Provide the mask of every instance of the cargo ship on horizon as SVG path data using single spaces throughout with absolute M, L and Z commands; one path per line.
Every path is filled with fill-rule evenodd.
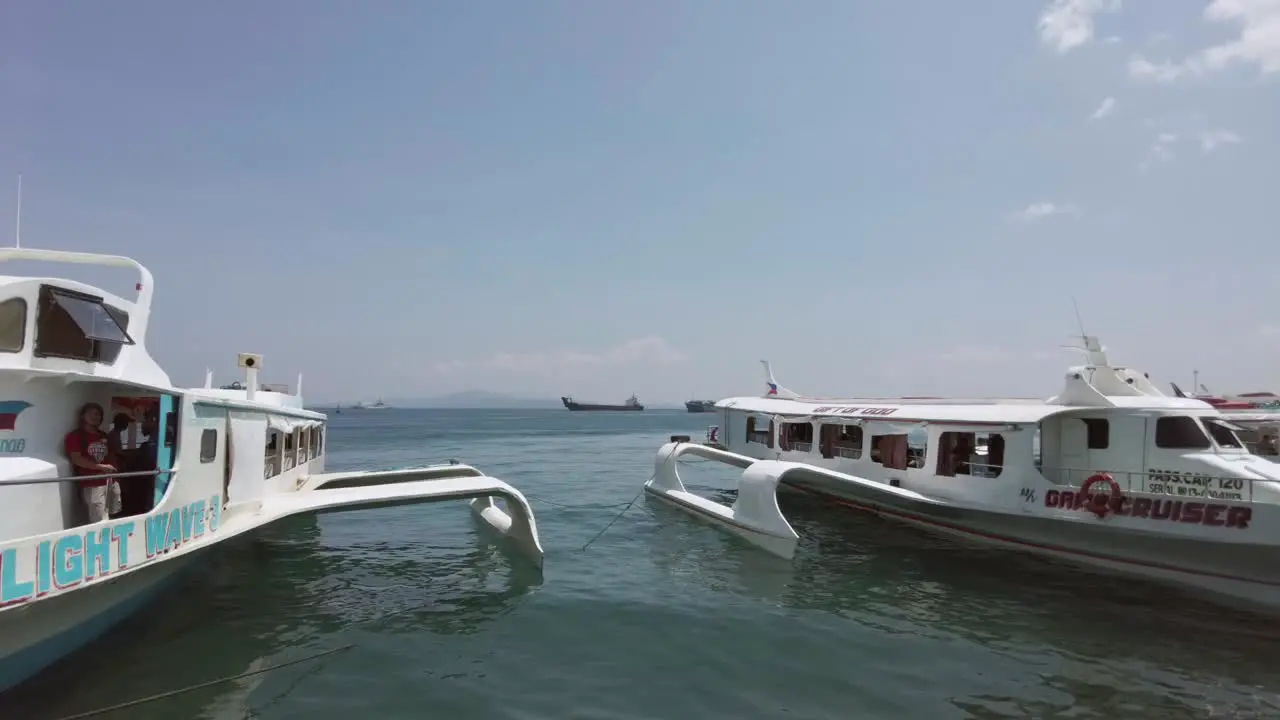
M 603 404 L 581 403 L 575 402 L 570 396 L 561 396 L 562 402 L 567 409 L 571 411 L 643 411 L 646 407 L 639 402 L 637 397 L 634 393 L 624 404 Z

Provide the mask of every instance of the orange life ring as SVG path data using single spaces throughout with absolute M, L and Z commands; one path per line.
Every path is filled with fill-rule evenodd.
M 1100 472 L 1089 477 L 1081 487 L 1080 494 L 1082 501 L 1087 502 L 1087 508 L 1100 518 L 1104 518 L 1111 509 L 1112 501 L 1118 501 L 1122 496 L 1121 490 L 1118 484 L 1109 474 Z M 1109 487 L 1110 493 L 1109 497 L 1105 495 L 1090 495 L 1089 491 L 1096 483 L 1106 483 Z

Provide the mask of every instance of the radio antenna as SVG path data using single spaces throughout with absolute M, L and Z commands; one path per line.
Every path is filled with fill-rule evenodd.
M 1086 335 L 1085 328 L 1083 324 L 1077 301 L 1074 295 L 1072 297 L 1073 308 L 1082 340 Z
M 18 175 L 17 202 L 15 236 L 15 248 L 20 248 L 21 217 L 22 201 L 22 176 L 20 172 Z

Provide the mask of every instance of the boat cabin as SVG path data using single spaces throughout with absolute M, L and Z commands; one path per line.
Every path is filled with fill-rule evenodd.
M 145 515 L 162 506 L 218 499 L 219 510 L 240 499 L 249 503 L 271 490 L 295 489 L 308 474 L 323 470 L 324 415 L 303 410 L 300 397 L 274 392 L 211 395 L 177 389 L 144 347 L 151 300 L 151 275 L 144 267 L 128 258 L 0 247 L 0 261 L 13 259 L 125 266 L 139 271 L 138 297 L 131 301 L 67 279 L 0 276 L 0 543 L 58 532 L 87 524 L 89 514 L 81 491 L 84 475 L 75 473 L 67 447 L 80 442 L 94 454 L 105 444 L 104 462 L 116 469 L 106 474 L 119 488 L 119 508 L 111 517 Z M 81 424 L 82 417 L 91 417 L 93 428 Z
M 757 458 L 800 462 L 944 498 L 989 503 L 1018 502 L 1019 489 L 1029 484 L 1078 487 L 1100 470 L 1110 474 L 1126 492 L 1190 495 L 1242 501 L 1253 500 L 1254 485 L 1246 479 L 1280 479 L 1280 466 L 1253 455 L 1241 435 L 1246 430 L 1206 403 L 1196 399 L 1164 396 L 1142 373 L 1109 365 L 1096 342 L 1087 348 L 1090 364 L 1068 370 L 1062 393 L 1050 399 L 949 399 L 929 398 L 823 400 L 792 397 L 735 398 L 718 403 L 722 424 L 717 435 L 730 451 Z M 1260 483 L 1270 501 L 1280 502 L 1272 483 Z

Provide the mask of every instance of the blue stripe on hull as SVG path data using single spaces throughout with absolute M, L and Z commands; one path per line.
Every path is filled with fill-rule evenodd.
M 113 627 L 139 610 L 182 573 L 176 571 L 112 606 L 103 612 L 63 631 L 27 647 L 0 660 L 0 692 L 7 690 L 33 676 L 100 637 Z

